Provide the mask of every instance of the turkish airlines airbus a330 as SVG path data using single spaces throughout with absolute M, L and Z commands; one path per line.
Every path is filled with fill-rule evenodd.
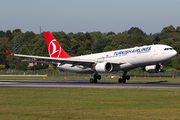
M 73 72 L 86 74 L 90 74 L 94 73 L 94 77 L 90 79 L 90 83 L 96 83 L 98 82 L 96 81 L 101 79 L 101 75 L 98 75 L 98 73 L 103 73 L 108 72 L 108 73 L 116 71 L 123 71 L 124 73 L 122 77 L 118 79 L 119 84 L 120 83 L 125 83 L 127 79 L 128 81 L 130 78 L 130 76 L 126 74 L 129 70 L 140 67 L 144 67 L 144 70 L 150 73 L 156 73 L 161 71 L 163 66 L 159 63 L 163 63 L 171 59 L 177 55 L 177 53 L 171 46 L 158 44 L 159 45 L 151 45 L 139 47 L 130 48 L 126 49 L 105 52 L 92 54 L 73 57 L 67 54 L 49 31 L 48 32 L 44 32 L 44 35 L 49 53 L 50 57 L 35 56 L 29 55 L 13 54 L 7 50 L 5 48 L 4 51 L 8 54 L 16 56 L 32 58 L 39 59 L 43 60 L 49 64 L 54 66 L 61 70 Z

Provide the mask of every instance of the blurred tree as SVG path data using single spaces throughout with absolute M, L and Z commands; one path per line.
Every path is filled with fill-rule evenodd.
M 44 56 L 46 54 L 47 56 L 48 53 L 46 43 L 44 39 L 42 38 L 37 38 L 37 40 L 33 47 L 32 52 L 33 55 L 42 56 Z
M 111 35 L 115 35 L 115 33 L 111 31 L 112 32 L 109 32 L 105 35 L 107 36 Z
M 12 64 L 14 64 L 18 62 L 18 61 L 17 57 L 11 55 L 7 55 L 6 57 L 6 61 Z
M 0 70 L 1 70 L 5 69 L 5 65 L 1 65 L 0 63 Z
M 176 29 L 177 30 L 175 31 L 180 33 L 180 27 L 179 25 Z
M 15 69 L 15 64 L 10 64 L 10 69 Z
M 74 33 L 71 32 L 66 35 L 69 36 L 72 38 L 74 34 Z
M 133 42 L 137 42 L 135 43 L 139 46 L 142 46 L 144 41 L 144 40 L 143 36 L 139 35 L 135 38 L 137 39 Z
M 171 25 L 167 27 L 162 28 L 164 29 L 162 30 L 160 36 L 161 34 L 161 39 L 169 39 L 167 38 L 172 37 L 174 32 L 175 32 L 175 28 Z
M 129 35 L 126 31 L 122 33 L 119 33 L 116 35 L 114 39 L 115 39 L 115 42 L 117 46 L 127 43 L 128 43 L 128 41 L 131 37 L 130 33 Z M 119 49 L 118 46 L 117 48 Z
M 67 36 L 66 38 L 62 38 L 60 41 L 62 42 L 60 44 L 63 49 L 69 54 L 70 53 L 71 45 L 71 37 Z
M 142 36 L 146 35 L 142 30 L 137 27 L 132 27 L 130 28 L 132 29 L 128 30 L 128 34 L 132 35 L 135 34 L 144 35 Z
M 12 33 L 19 33 L 20 32 L 21 34 L 21 29 L 16 29 L 12 31 L 14 32 Z
M 174 41 L 170 38 L 168 39 L 164 39 L 159 42 L 159 44 L 162 44 L 171 46 L 172 45 Z
M 113 50 L 111 46 L 106 46 L 103 51 L 104 52 Z
M 157 36 L 154 38 L 154 44 L 158 44 L 159 43 L 161 39 Z
M 5 33 L 5 32 L 1 30 L 0 33 L 0 37 L 4 37 Z
M 45 63 L 43 63 L 42 68 L 43 69 L 48 69 L 49 67 L 49 65 Z
M 85 41 L 87 39 L 85 34 L 84 34 L 80 36 L 79 35 L 78 40 L 80 42 Z
M 95 47 L 97 51 L 98 52 L 102 52 L 107 45 L 111 45 L 110 44 L 112 41 L 108 39 L 104 38 L 103 38 L 99 40 L 98 40 L 96 44 L 96 47 Z
M 21 47 L 20 52 L 20 54 L 27 55 L 28 53 L 28 49 L 26 44 L 25 44 Z
M 15 65 L 15 69 L 17 70 L 21 70 L 21 63 L 19 63 Z
M 123 45 L 119 45 L 118 48 L 119 49 L 124 49 L 132 47 L 128 44 L 121 44 Z
M 84 34 L 83 32 L 79 32 L 73 35 L 73 39 L 78 40 L 78 39 L 81 35 L 85 35 Z
M 78 52 L 78 48 L 81 46 L 79 44 L 76 40 L 72 39 L 71 40 L 72 45 L 71 43 L 71 45 L 70 52 L 72 56 L 76 56 Z
M 27 44 L 31 43 L 31 40 L 36 37 L 36 34 L 35 33 L 31 31 L 27 31 L 27 33 L 26 31 L 23 37 L 22 41 L 19 41 L 23 44 L 29 45 Z
M 98 41 L 100 39 L 102 39 L 102 33 L 99 31 L 95 32 L 91 32 L 90 34 L 92 38 L 93 42 Z
M 143 38 L 145 39 L 143 45 L 150 45 L 155 44 L 154 39 L 155 38 L 151 35 L 147 36 L 149 37 Z
M 12 40 L 14 36 L 12 34 L 11 30 L 7 30 L 5 34 L 5 37 L 9 38 L 9 40 Z
M 180 34 L 177 33 L 176 32 L 172 38 L 174 42 L 176 42 L 180 41 Z
M 7 55 L 6 54 L 3 50 L 3 49 L 7 49 L 8 51 L 12 51 L 12 44 L 9 43 L 9 38 L 2 38 L 4 37 L 0 38 L 0 58 L 1 60 L 5 60 Z
M 178 42 L 174 42 L 173 44 L 170 45 L 178 52 L 176 53 L 180 54 L 180 41 L 176 41 Z
M 52 33 L 56 40 L 59 40 L 60 39 L 64 37 L 58 32 L 52 32 Z
M 28 67 L 29 63 L 27 62 L 21 62 L 20 67 L 21 65 L 21 70 L 26 71 Z
M 171 25 L 167 27 L 164 27 L 162 31 L 161 30 L 161 34 L 163 34 L 171 32 L 175 32 L 175 28 Z

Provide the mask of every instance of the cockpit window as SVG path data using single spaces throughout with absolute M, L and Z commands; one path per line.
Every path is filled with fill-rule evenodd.
M 166 48 L 163 50 L 173 50 L 173 48 Z

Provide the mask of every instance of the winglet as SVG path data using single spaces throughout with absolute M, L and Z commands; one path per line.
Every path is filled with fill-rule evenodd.
M 9 55 L 10 54 L 11 56 L 12 53 L 5 49 L 3 49 L 5 53 Z

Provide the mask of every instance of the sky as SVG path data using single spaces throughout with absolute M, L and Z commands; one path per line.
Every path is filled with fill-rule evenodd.
M 86 32 L 91 32 L 95 31 L 106 32 L 106 33 L 112 31 L 116 33 L 122 32 L 128 30 L 132 27 L 138 27 L 142 30 L 148 34 L 161 32 L 161 30 L 165 27 L 172 25 L 176 28 L 176 27 L 180 26 L 180 0 L 0 0 L 0 30 L 6 31 L 7 30 L 21 29 L 23 31 L 21 32 L 32 31 L 35 33 L 40 33 L 40 25 L 41 27 L 41 31 L 63 31 L 66 33 L 72 32 L 75 33 L 83 31 Z

